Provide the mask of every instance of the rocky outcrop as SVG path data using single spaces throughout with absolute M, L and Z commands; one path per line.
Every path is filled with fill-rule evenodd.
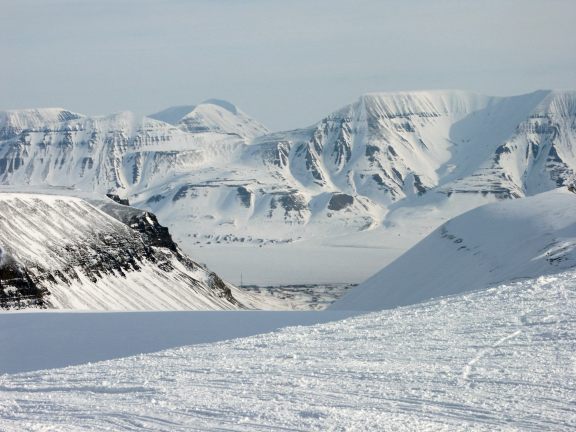
M 232 287 L 216 275 L 183 254 L 173 240 L 167 228 L 160 225 L 154 214 L 104 200 L 97 201 L 100 210 L 79 198 L 61 196 L 0 193 L 0 309 L 36 307 L 109 310 L 162 309 L 234 309 L 246 307 L 233 296 Z

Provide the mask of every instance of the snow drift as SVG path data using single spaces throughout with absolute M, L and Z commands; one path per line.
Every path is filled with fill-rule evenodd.
M 470 211 L 447 222 L 395 261 L 354 289 L 333 305 L 331 309 L 350 310 L 377 310 L 415 303 L 428 299 L 483 288 L 510 280 L 535 277 L 560 272 L 576 265 L 576 195 L 565 188 L 555 190 L 522 199 L 489 204 Z

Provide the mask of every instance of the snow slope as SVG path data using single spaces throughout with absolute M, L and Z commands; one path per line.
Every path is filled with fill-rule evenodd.
M 355 310 L 379 310 L 419 302 L 430 298 L 444 296 L 481 288 L 516 279 L 528 278 L 560 272 L 576 265 L 576 195 L 565 187 L 526 198 L 489 204 L 470 211 L 447 222 L 396 260 L 347 294 L 330 307 L 334 309 Z
M 171 239 L 166 229 L 159 225 L 154 215 L 137 209 L 117 204 L 108 199 L 94 200 L 106 213 L 80 198 L 61 195 L 18 193 L 0 193 L 0 308 L 38 307 L 43 308 L 93 310 L 232 309 L 255 307 L 255 298 L 222 281 L 217 275 L 184 256 Z
M 60 430 L 145 430 L 164 431 L 217 430 L 251 431 L 290 430 L 322 431 L 331 430 L 447 430 L 567 431 L 576 429 L 576 375 L 573 362 L 576 349 L 576 275 L 573 271 L 518 283 L 310 327 L 294 327 L 267 334 L 213 344 L 191 346 L 117 360 L 53 370 L 0 376 L 0 429 L 7 431 Z M 2 337 L 18 341 L 23 350 L 33 353 L 34 348 L 15 333 L 6 333 L 0 325 Z

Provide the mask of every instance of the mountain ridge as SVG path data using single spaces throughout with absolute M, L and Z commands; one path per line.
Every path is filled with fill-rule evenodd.
M 21 132 L 0 142 L 0 184 L 71 186 L 81 190 L 117 193 L 139 207 L 154 212 L 187 249 L 199 244 L 238 243 L 266 244 L 357 233 L 368 230 L 386 230 L 397 224 L 405 209 L 422 208 L 421 215 L 433 207 L 447 219 L 473 207 L 493 201 L 532 195 L 569 183 L 576 169 L 576 92 L 544 90 L 511 97 L 493 97 L 457 90 L 379 93 L 368 93 L 307 128 L 254 135 L 253 122 L 237 119 L 210 126 L 219 113 L 231 111 L 211 102 L 192 106 L 207 108 L 189 124 L 173 124 L 128 114 L 102 118 L 84 117 Z M 441 222 L 434 219 L 424 229 L 431 230 Z M 178 115 L 186 116 L 187 105 Z
M 246 309 L 262 306 L 258 299 L 223 281 L 219 276 L 187 257 L 173 241 L 167 229 L 159 224 L 155 215 L 96 195 L 84 198 L 62 194 L 63 190 L 54 191 L 50 194 L 3 190 L 0 198 L 0 309 L 38 308 L 84 310 L 123 310 Z

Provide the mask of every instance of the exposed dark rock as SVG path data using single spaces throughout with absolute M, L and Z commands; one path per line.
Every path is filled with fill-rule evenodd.
M 331 198 L 328 204 L 328 210 L 338 211 L 342 210 L 352 205 L 354 201 L 353 197 L 347 194 L 341 193 L 334 193 Z
M 351 149 L 349 141 L 349 137 L 351 132 L 350 127 L 348 123 L 342 122 L 339 129 L 337 138 L 334 144 L 332 154 L 334 158 L 334 162 L 336 166 L 341 167 L 345 164 L 349 162 L 351 157 Z
M 172 199 L 173 202 L 175 202 L 186 197 L 187 193 L 191 188 L 191 186 L 189 185 L 185 185 L 179 188 L 179 189 L 174 195 Z
M 152 203 L 156 203 L 164 199 L 165 198 L 163 195 L 157 194 L 158 195 L 154 195 L 149 198 L 148 198 L 146 202 L 150 204 Z
M 314 156 L 308 147 L 305 154 L 306 168 L 312 175 L 316 183 L 320 185 L 324 185 L 325 181 L 321 172 L 317 158 L 315 155 Z
M 537 143 L 531 142 L 530 146 L 532 151 L 533 157 L 536 159 L 538 157 L 539 153 L 539 147 Z
M 92 157 L 85 157 L 82 159 L 81 168 L 81 176 L 84 176 L 86 170 L 91 170 L 93 167 L 93 161 Z
M 565 162 L 560 158 L 560 157 L 555 147 L 555 146 L 552 145 L 550 148 L 548 155 L 548 159 L 547 160 L 551 162 L 561 163 L 561 164 Z
M 237 191 L 238 197 L 244 207 L 248 208 L 251 206 L 252 196 L 252 192 L 247 189 L 243 186 L 239 186 L 238 188 L 237 186 Z
M 220 292 L 219 296 L 225 298 L 233 304 L 238 305 L 238 301 L 233 297 L 231 290 L 221 278 L 215 273 L 211 272 L 209 276 L 209 284 L 212 288 L 217 290 Z
M 167 248 L 178 255 L 180 254 L 178 247 L 172 238 L 167 227 L 160 225 L 155 214 L 148 212 L 144 212 L 133 216 L 127 222 L 128 226 L 143 235 L 146 245 L 150 246 Z
M 418 192 L 418 195 L 422 195 L 428 190 L 424 186 L 419 175 L 414 175 L 414 186 Z
M 130 204 L 128 199 L 124 199 L 120 198 L 120 196 L 116 194 L 108 193 L 106 196 L 119 204 L 127 206 L 131 205 Z
M 288 165 L 289 159 L 289 148 L 286 143 L 280 142 L 276 147 L 274 154 L 273 164 L 279 167 L 284 167 Z
M 285 216 L 288 216 L 290 212 L 296 212 L 301 215 L 301 212 L 307 209 L 307 205 L 306 201 L 304 197 L 297 193 L 288 193 L 280 196 L 279 201 L 281 205 L 285 210 Z
M 372 175 L 372 179 L 380 186 L 385 186 L 385 184 L 382 177 L 377 173 L 376 173 Z
M 392 167 L 391 169 L 393 173 L 395 178 L 396 178 L 399 183 L 403 182 L 403 178 L 401 174 L 396 168 Z
M 511 154 L 512 152 L 510 148 L 505 144 L 503 144 L 498 147 L 495 152 L 494 160 L 497 164 L 499 162 L 502 155 L 505 154 Z
M 376 156 L 380 151 L 379 147 L 372 145 L 366 145 L 365 152 L 366 157 L 372 162 L 374 162 Z
M 397 126 L 397 129 L 402 131 L 409 132 L 415 132 L 415 128 L 414 127 L 410 121 L 406 120 L 406 121 Z
M 8 257 L 2 257 L 2 262 L 0 265 L 0 309 L 17 309 L 31 307 L 46 308 L 44 297 L 47 293 L 46 289 L 39 287 L 26 270 L 12 260 Z

